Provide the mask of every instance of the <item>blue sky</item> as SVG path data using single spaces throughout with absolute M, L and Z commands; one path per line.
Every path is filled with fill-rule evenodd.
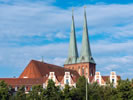
M 16 76 L 17 78 L 24 69 L 31 59 L 40 60 L 43 55 L 44 57 L 44 61 L 54 64 L 60 65 L 62 66 L 68 54 L 68 50 L 69 40 L 71 21 L 72 7 L 74 8 L 74 14 L 76 30 L 76 34 L 78 45 L 79 53 L 80 55 L 80 50 L 82 37 L 83 21 L 83 8 L 85 4 L 87 8 L 86 8 L 88 23 L 88 28 L 90 39 L 92 53 L 95 60 L 97 64 L 97 71 L 100 71 L 102 75 L 109 75 L 111 70 L 113 70 L 124 79 L 129 78 L 133 78 L 133 12 L 132 14 L 133 8 L 133 2 L 130 0 L 46 0 L 0 0 L 0 77 L 11 77 Z

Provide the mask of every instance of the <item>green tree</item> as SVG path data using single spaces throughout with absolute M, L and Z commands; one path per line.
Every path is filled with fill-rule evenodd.
M 3 81 L 1 81 L 0 84 L 0 100 L 7 100 L 9 95 L 8 94 L 8 85 Z
M 9 100 L 15 100 L 15 94 L 14 96 L 15 91 L 13 87 L 12 89 L 12 86 L 8 86 L 9 92 L 8 90 Z
M 43 100 L 43 96 L 41 95 L 43 90 L 42 86 L 40 85 L 34 85 L 33 84 L 32 89 L 29 93 L 28 96 L 28 100 Z
M 123 100 L 133 100 L 133 89 L 132 82 L 127 79 L 128 80 L 120 80 L 118 86 L 117 87 L 118 93 L 118 97 L 122 98 L 120 99 Z
M 72 86 L 70 93 L 71 99 L 69 100 L 81 100 L 79 98 L 79 94 L 77 90 L 77 88 L 73 87 Z
M 103 94 L 103 91 L 102 86 L 101 88 L 97 82 L 96 82 L 92 84 L 88 84 L 88 96 L 89 100 L 101 100 Z M 101 93 L 102 95 L 100 95 Z
M 103 98 L 105 100 L 119 100 L 119 97 L 117 96 L 118 90 L 117 92 L 117 88 L 115 88 L 111 85 L 108 86 L 107 84 L 107 86 L 103 86 L 103 95 L 104 93 Z
M 54 82 L 52 82 L 54 81 L 50 79 L 48 82 L 48 84 L 46 90 L 45 89 L 43 96 L 44 94 L 44 99 L 49 100 L 62 100 L 62 90 L 61 92 L 60 87 L 56 87 Z
M 26 86 L 21 86 L 18 90 L 16 94 L 16 95 L 15 99 L 18 100 L 26 100 L 25 87 Z
M 86 78 L 83 76 L 79 77 L 79 78 L 76 84 L 77 91 L 78 99 L 79 100 L 85 100 L 86 96 Z
M 71 87 L 67 84 L 66 84 L 64 89 L 63 92 L 64 100 L 71 100 L 71 95 L 70 93 L 71 89 L 70 91 Z

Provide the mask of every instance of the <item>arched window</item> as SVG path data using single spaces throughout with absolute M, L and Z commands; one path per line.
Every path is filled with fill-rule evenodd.
M 114 83 L 114 81 L 116 80 L 112 79 L 112 83 Z
M 69 80 L 67 78 L 66 80 L 66 84 L 69 84 Z
M 99 79 L 95 80 L 98 82 L 96 83 L 99 83 Z
M 84 75 L 84 67 L 82 67 L 82 75 Z
M 78 72 L 80 75 L 80 67 L 78 67 Z

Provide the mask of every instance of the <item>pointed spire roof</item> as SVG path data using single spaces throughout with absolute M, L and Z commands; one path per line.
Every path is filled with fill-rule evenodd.
M 88 28 L 87 24 L 86 11 L 84 7 L 84 21 L 83 30 L 82 43 L 81 53 L 79 58 L 78 62 L 88 62 L 95 63 L 95 62 L 92 56 L 90 46 L 88 34 Z
M 73 10 L 72 11 L 72 19 L 71 32 L 70 37 L 69 50 L 68 57 L 65 63 L 66 64 L 73 64 L 77 62 L 78 53 L 76 40 L 75 29 L 74 19 Z

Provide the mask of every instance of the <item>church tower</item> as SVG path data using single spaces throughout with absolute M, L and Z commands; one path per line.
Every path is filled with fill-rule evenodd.
M 96 65 L 91 53 L 90 44 L 89 42 L 88 31 L 87 23 L 86 12 L 84 8 L 84 20 L 83 31 L 82 40 L 82 44 L 80 56 L 79 58 L 77 53 L 77 57 L 76 55 L 77 58 L 74 63 L 66 63 L 65 62 L 64 67 L 69 69 L 76 70 L 79 74 L 80 75 L 82 76 L 83 75 L 86 77 L 90 76 L 94 76 L 95 74 L 95 69 L 96 69 L 95 67 Z M 71 38 L 73 38 L 71 35 L 70 39 L 70 43 L 71 45 Z M 69 51 L 72 47 L 69 45 L 69 46 Z M 73 55 L 73 52 L 69 53 L 72 55 Z M 70 59 L 70 56 L 67 58 Z M 75 41 L 76 43 L 76 38 Z M 77 48 L 76 49 L 77 51 Z
M 76 40 L 75 29 L 75 25 L 74 20 L 73 9 L 72 11 L 72 23 L 71 28 L 70 41 L 69 48 L 68 57 L 65 63 L 66 64 L 73 64 L 77 63 L 78 53 Z

